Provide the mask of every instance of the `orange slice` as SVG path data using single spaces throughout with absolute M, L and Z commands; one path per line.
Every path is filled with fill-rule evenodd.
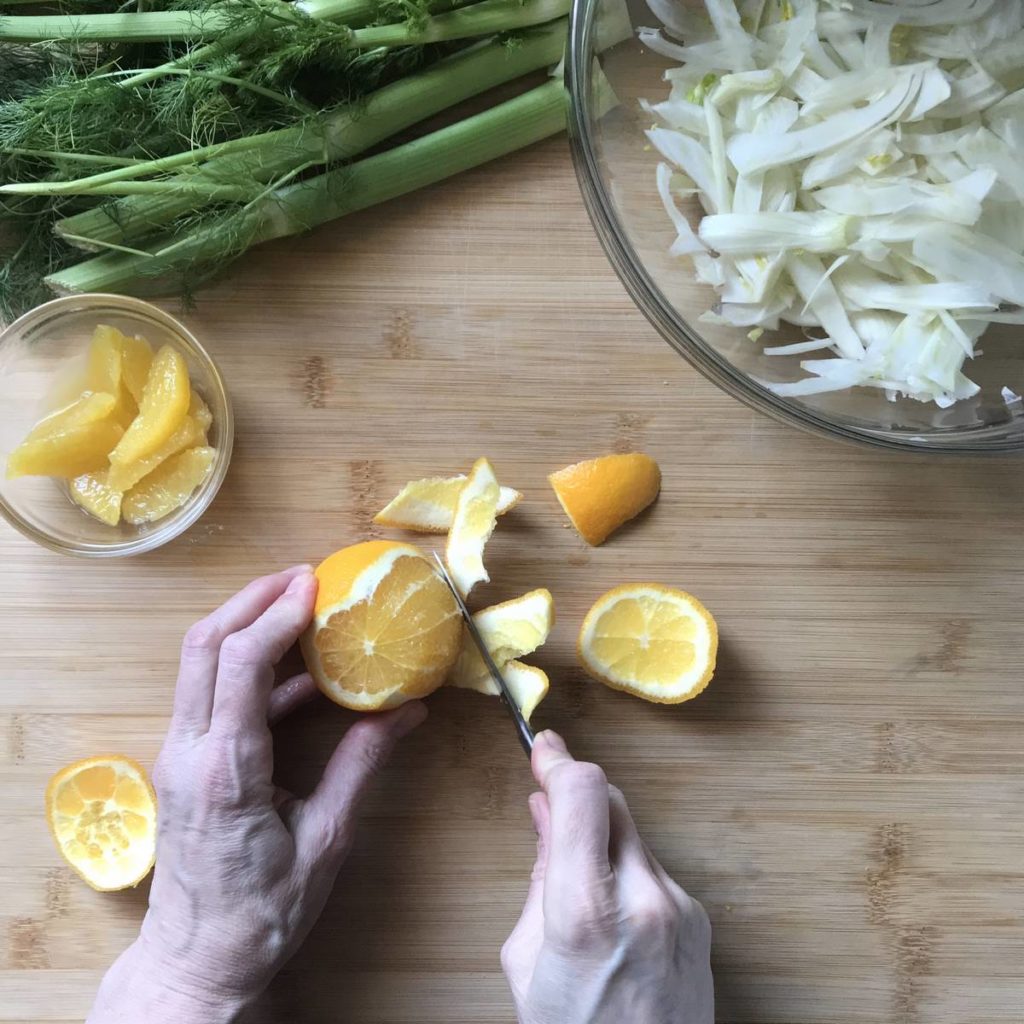
M 592 677 L 615 689 L 622 690 L 656 703 L 679 703 L 697 696 L 710 683 L 715 667 L 718 639 L 717 626 L 709 611 L 694 597 L 682 591 L 658 584 L 638 583 L 616 587 L 599 598 L 585 617 L 578 640 L 578 653 L 581 664 Z
M 474 465 L 459 493 L 447 542 L 445 559 L 452 579 L 464 597 L 468 595 L 476 583 L 489 580 L 483 561 L 483 551 L 495 527 L 500 489 L 492 467 L 487 458 L 481 458 Z
M 93 888 L 100 891 L 114 891 L 138 885 L 151 870 L 155 857 L 156 827 L 156 796 L 144 770 L 137 762 L 119 755 L 87 758 L 64 768 L 50 780 L 45 797 L 47 818 L 58 849 L 70 866 Z
M 174 432 L 183 421 L 189 409 L 191 390 L 187 366 L 182 355 L 168 344 L 158 351 L 152 362 L 139 406 L 139 413 L 109 456 L 112 464 L 137 462 L 155 452 Z
M 8 479 L 26 475 L 39 475 L 72 478 L 104 468 L 110 451 L 122 436 L 122 428 L 111 418 L 117 404 L 111 394 L 87 392 L 71 405 L 47 417 L 34 427 L 26 439 L 8 458 L 6 473 Z
M 206 478 L 212 468 L 216 455 L 216 450 L 209 447 L 195 447 L 181 452 L 168 458 L 133 488 L 124 494 L 121 509 L 124 520 L 134 525 L 155 521 L 163 518 L 183 505 Z
M 300 642 L 308 668 L 322 692 L 342 706 L 364 711 L 383 710 L 428 694 L 441 685 L 459 654 L 462 630 L 461 616 L 453 595 L 430 561 L 415 546 L 391 541 L 369 541 L 337 551 L 316 569 L 319 586 L 313 621 Z
M 107 470 L 101 470 L 95 473 L 79 476 L 71 481 L 69 490 L 72 500 L 87 512 L 108 525 L 115 526 L 120 522 L 123 493 L 111 487 L 109 483 Z
M 608 455 L 569 466 L 550 475 L 549 480 L 561 505 L 575 528 L 588 544 L 599 546 L 609 535 L 653 502 L 658 494 L 661 482 L 660 468 L 655 460 L 642 453 Z
M 445 534 L 451 529 L 458 497 L 468 478 L 464 475 L 444 478 L 438 477 L 417 480 L 406 484 L 395 498 L 374 517 L 374 522 L 380 525 L 426 533 Z M 516 506 L 522 498 L 521 493 L 511 488 L 502 486 L 499 491 L 497 514 L 501 516 Z

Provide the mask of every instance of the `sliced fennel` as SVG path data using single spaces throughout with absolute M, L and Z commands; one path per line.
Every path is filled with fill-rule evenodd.
M 670 95 L 642 107 L 656 121 L 646 135 L 663 159 L 656 169 L 657 192 L 677 234 L 670 253 L 692 261 L 696 278 L 716 290 L 719 299 L 701 320 L 740 328 L 770 356 L 804 356 L 805 380 L 767 385 L 780 395 L 804 396 L 862 385 L 946 407 L 979 391 L 963 372 L 983 332 L 993 323 L 1024 323 L 1024 4 L 1016 0 L 707 0 L 703 17 L 680 0 L 646 0 L 664 28 L 639 30 L 643 44 L 682 65 L 665 71 Z M 787 323 L 808 330 L 808 340 L 779 344 L 766 335 Z M 694 198 L 703 206 L 703 216 L 691 220 Z

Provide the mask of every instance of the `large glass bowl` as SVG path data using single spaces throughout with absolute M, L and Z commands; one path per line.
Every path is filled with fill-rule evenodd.
M 57 299 L 39 306 L 15 321 L 0 334 L 0 515 L 27 537 L 52 550 L 71 555 L 96 558 L 129 556 L 156 549 L 181 534 L 198 520 L 213 501 L 227 473 L 233 445 L 233 412 L 223 380 L 215 361 L 184 326 L 161 309 L 138 299 L 118 295 L 88 294 Z M 77 388 L 56 402 L 53 396 L 82 378 L 94 328 L 100 323 L 112 325 L 127 334 L 145 337 L 155 349 L 168 344 L 180 352 L 188 367 L 192 385 L 213 413 L 208 442 L 218 451 L 211 472 L 184 504 L 161 520 L 137 526 L 124 522 L 112 527 L 94 518 L 71 501 L 66 482 L 47 477 L 4 478 L 2 468 L 9 454 L 42 416 L 70 400 Z
M 1024 394 L 1024 329 L 992 327 L 979 344 L 984 353 L 964 369 L 983 388 L 978 396 L 945 410 L 911 400 L 889 401 L 881 391 L 863 388 L 800 399 L 780 399 L 758 381 L 781 382 L 801 379 L 800 357 L 764 356 L 745 330 L 701 324 L 697 318 L 717 301 L 713 290 L 696 282 L 689 261 L 668 254 L 675 235 L 657 192 L 655 176 L 658 155 L 650 150 L 644 133 L 652 118 L 639 107 L 641 97 L 656 102 L 669 95 L 663 72 L 673 63 L 641 46 L 635 29 L 660 24 L 642 0 L 575 0 L 571 20 L 567 77 L 572 103 L 569 121 L 574 163 L 586 206 L 611 263 L 640 309 L 674 349 L 730 394 L 765 413 L 822 435 L 892 449 L 934 453 L 991 454 L 1024 451 L 1024 404 L 1014 396 Z M 699 206 L 688 211 L 695 227 L 699 217 Z M 605 78 L 618 102 L 608 103 Z

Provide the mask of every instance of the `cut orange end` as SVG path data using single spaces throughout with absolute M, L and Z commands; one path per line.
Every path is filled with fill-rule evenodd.
M 374 522 L 380 525 L 426 533 L 446 534 L 452 527 L 458 497 L 467 480 L 465 475 L 444 478 L 439 477 L 417 480 L 406 484 L 395 498 L 374 517 Z M 522 498 L 521 493 L 511 488 L 500 486 L 497 514 L 502 515 L 514 508 Z
M 126 522 L 137 525 L 161 519 L 182 506 L 207 477 L 211 470 L 217 454 L 215 449 L 208 447 L 197 447 L 187 449 L 169 457 L 124 495 L 121 507 L 122 516 Z
M 99 891 L 112 891 L 137 886 L 146 876 L 154 864 L 156 835 L 156 796 L 144 770 L 137 762 L 120 755 L 87 758 L 64 768 L 51 779 L 46 791 L 46 812 L 51 831 L 62 856 L 87 884 Z
M 412 545 L 388 541 L 371 541 L 345 548 L 326 559 L 316 570 L 319 586 L 313 621 L 300 642 L 308 669 L 322 691 L 340 705 L 363 711 L 383 710 L 426 695 L 441 685 L 459 654 L 462 626 L 458 607 L 448 587 L 424 554 Z
M 692 595 L 660 584 L 640 583 L 616 587 L 599 598 L 585 617 L 578 640 L 578 653 L 581 664 L 592 677 L 612 688 L 622 690 L 656 703 L 680 703 L 698 695 L 711 680 L 715 667 L 718 639 L 717 626 L 710 612 Z
M 660 468 L 655 460 L 642 453 L 608 455 L 569 466 L 552 474 L 548 478 L 560 503 L 575 528 L 588 544 L 599 546 L 609 535 L 652 503 L 658 495 L 661 482 Z
M 130 463 L 146 458 L 163 445 L 183 421 L 189 410 L 191 390 L 187 366 L 182 355 L 168 344 L 158 351 L 151 364 L 139 406 L 139 413 L 125 432 L 124 436 L 110 454 L 111 463 Z
M 459 493 L 447 542 L 445 559 L 452 579 L 464 597 L 468 595 L 476 583 L 488 581 L 489 577 L 483 563 L 483 551 L 495 527 L 500 489 L 492 467 L 487 458 L 480 458 L 474 465 Z

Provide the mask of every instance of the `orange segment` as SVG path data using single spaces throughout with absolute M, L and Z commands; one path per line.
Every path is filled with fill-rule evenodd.
M 468 596 L 476 583 L 489 580 L 483 561 L 483 551 L 495 527 L 500 489 L 492 467 L 487 458 L 481 458 L 474 465 L 458 496 L 446 548 L 445 558 L 451 577 L 463 596 Z
M 145 458 L 157 450 L 174 432 L 188 413 L 191 391 L 187 367 L 182 355 L 169 345 L 165 345 L 157 353 L 150 368 L 139 406 L 139 414 L 125 432 L 124 436 L 110 455 L 111 463 L 127 464 Z
M 26 475 L 38 475 L 72 478 L 104 468 L 107 462 L 107 455 L 122 437 L 123 430 L 112 418 L 117 403 L 110 394 L 85 393 L 78 401 L 41 421 L 30 433 L 26 439 L 8 458 L 6 473 L 8 479 Z
M 137 525 L 161 519 L 182 506 L 207 477 L 213 465 L 217 451 L 209 447 L 194 447 L 183 451 L 167 459 L 124 495 L 122 503 L 122 516 L 126 522 Z
M 578 655 L 585 670 L 594 678 L 610 686 L 658 703 L 679 703 L 697 696 L 711 680 L 715 667 L 718 639 L 717 626 L 709 611 L 692 595 L 663 585 L 644 583 L 623 585 L 608 592 L 597 601 L 585 617 L 578 640 Z
M 153 359 L 152 348 L 144 338 L 129 336 L 119 332 L 122 355 L 122 381 L 137 406 L 141 404 L 147 379 Z
M 171 456 L 185 449 L 206 445 L 206 431 L 212 421 L 209 410 L 199 396 L 193 394 L 188 414 L 171 436 L 151 454 L 137 461 L 112 463 L 109 474 L 109 485 L 123 492 L 132 488 Z
M 98 325 L 94 332 L 88 357 L 85 390 L 106 393 L 115 396 L 116 405 L 111 417 L 125 430 L 135 417 L 138 410 L 136 403 L 125 384 L 123 370 L 123 335 L 115 328 L 105 325 Z
M 548 478 L 560 503 L 577 531 L 591 545 L 598 546 L 613 532 L 653 502 L 658 494 L 661 482 L 660 468 L 655 460 L 642 453 L 608 455 L 569 466 L 552 474 Z
M 424 554 L 411 545 L 385 541 L 370 541 L 343 549 L 324 561 L 316 570 L 319 587 L 312 624 L 301 640 L 307 666 L 322 691 L 335 702 L 359 710 L 382 710 L 428 694 L 440 685 L 458 655 L 462 622 L 453 596 Z
M 464 475 L 445 478 L 439 477 L 422 479 L 408 483 L 392 501 L 374 517 L 374 522 L 381 525 L 419 532 L 445 534 L 451 529 L 458 497 L 468 478 Z M 501 486 L 496 514 L 502 515 L 514 508 L 522 498 L 521 493 L 511 488 Z
M 98 472 L 77 477 L 71 481 L 69 490 L 73 501 L 90 514 L 111 526 L 115 526 L 120 522 L 123 493 L 110 486 L 107 469 Z
M 79 761 L 61 770 L 49 782 L 45 798 L 48 823 L 59 851 L 72 868 L 93 888 L 102 891 L 112 891 L 135 886 L 144 879 L 154 864 L 156 833 L 156 798 L 145 772 L 138 763 L 119 754 Z

